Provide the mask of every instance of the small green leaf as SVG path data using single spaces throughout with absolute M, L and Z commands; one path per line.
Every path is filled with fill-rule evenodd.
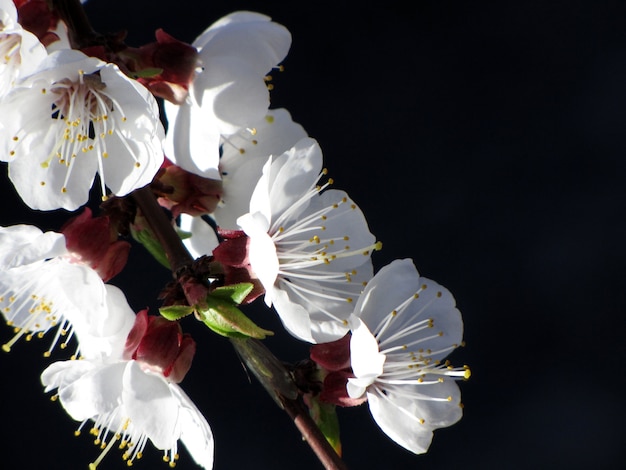
M 231 337 L 250 337 L 259 339 L 263 339 L 269 335 L 273 335 L 272 331 L 262 329 L 253 322 L 239 309 L 228 300 L 224 300 L 208 295 L 203 306 L 197 310 L 204 323 L 211 329 L 222 336 Z
M 190 314 L 194 312 L 194 307 L 187 306 L 183 305 L 172 305 L 165 307 L 159 308 L 160 314 L 165 318 L 172 321 L 177 320 Z
M 231 300 L 235 304 L 240 304 L 251 291 L 254 287 L 252 283 L 241 283 L 215 288 L 210 295 L 219 299 L 226 300 Z
M 158 75 L 162 73 L 164 69 L 160 68 L 146 68 L 138 71 L 132 72 L 132 77 L 136 79 L 137 78 L 150 78 Z
M 161 264 L 170 270 L 170 265 L 164 250 L 161 245 L 151 232 L 150 230 L 136 230 L 131 226 L 131 234 L 133 238 L 143 245 L 150 254 Z
M 342 450 L 340 436 L 339 421 L 336 412 L 336 406 L 333 404 L 320 402 L 317 396 L 315 397 L 311 397 L 307 402 L 310 414 L 326 438 L 326 439 L 340 457 L 341 456 Z

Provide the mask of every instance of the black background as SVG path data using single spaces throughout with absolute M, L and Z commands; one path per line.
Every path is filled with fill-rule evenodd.
M 85 7 L 95 27 L 102 32 L 126 29 L 130 46 L 149 42 L 158 27 L 189 43 L 220 16 L 242 8 L 265 13 L 292 31 L 293 43 L 282 74 L 276 74 L 272 107 L 285 107 L 320 144 L 336 188 L 345 189 L 360 206 L 384 248 L 373 256 L 376 270 L 396 258 L 413 258 L 420 272 L 451 289 L 464 316 L 466 347 L 452 354 L 455 365 L 470 364 L 473 378 L 461 384 L 466 416 L 456 425 L 437 431 L 429 452 L 419 457 L 403 450 L 379 431 L 365 406 L 340 410 L 345 463 L 352 469 L 536 469 L 618 469 L 626 456 L 624 431 L 626 230 L 624 186 L 626 165 L 626 2 L 558 0 L 452 2 L 438 1 L 327 2 L 91 0 Z M 215 469 L 322 469 L 292 424 L 255 382 L 249 381 L 229 343 L 191 321 L 183 325 L 200 345 L 191 371 L 182 384 L 211 424 L 216 440 Z M 3 468 L 82 469 L 100 453 L 87 436 L 73 437 L 76 424 L 43 394 L 38 376 L 48 361 L 40 356 L 48 344 L 44 342 L 19 343 L 10 354 L 0 355 L 2 371 Z M 124 288 L 133 308 L 158 307 L 155 296 L 169 275 L 137 247 L 126 270 L 111 282 Z M 29 213 L 16 198 L 3 168 L 1 225 L 29 222 L 46 229 L 58 229 L 67 213 Z M 257 323 L 278 333 L 265 343 L 283 360 L 305 358 L 308 348 L 282 332 L 275 315 L 260 308 L 248 312 Z M 166 468 L 156 451 L 148 451 L 135 468 Z M 113 451 L 99 468 L 127 468 Z M 177 469 L 197 468 L 183 451 Z M 8 339 L 12 331 L 2 326 L 2 336 Z

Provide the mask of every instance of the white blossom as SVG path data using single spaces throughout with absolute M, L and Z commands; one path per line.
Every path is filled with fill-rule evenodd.
M 285 109 L 268 110 L 266 115 L 255 123 L 251 129 L 244 129 L 229 137 L 224 139 L 222 154 L 219 165 L 224 191 L 222 200 L 213 214 L 219 227 L 227 229 L 238 229 L 236 221 L 238 217 L 248 212 L 251 196 L 257 182 L 261 176 L 263 167 L 269 156 L 279 156 L 295 145 L 298 141 L 307 136 L 306 132 L 300 124 L 293 122 L 290 113 Z
M 116 65 L 106 63 L 73 50 L 60 50 L 52 53 L 42 62 L 36 72 L 26 78 L 0 102 L 0 126 L 4 126 L 4 152 L 0 152 L 0 160 L 9 161 L 9 176 L 23 200 L 33 209 L 48 210 L 60 208 L 75 210 L 87 201 L 96 173 L 98 173 L 103 197 L 107 194 L 107 186 L 114 195 L 122 196 L 149 183 L 163 161 L 162 144 L 164 133 L 155 99 L 140 83 L 125 76 Z
M 454 368 L 444 358 L 462 343 L 463 325 L 461 316 L 449 291 L 433 281 L 421 277 L 410 259 L 395 261 L 383 268 L 373 277 L 364 290 L 355 307 L 355 315 L 350 320 L 352 332 L 350 347 L 351 364 L 355 377 L 348 379 L 347 390 L 350 398 L 359 398 L 365 394 L 374 420 L 389 437 L 408 450 L 419 454 L 427 451 L 433 436 L 433 430 L 453 424 L 461 418 L 460 393 L 456 380 L 470 377 L 469 367 Z
M 137 361 L 104 361 L 83 360 L 55 362 L 45 369 L 41 378 L 47 392 L 56 389 L 60 403 L 73 419 L 81 422 L 78 433 L 88 421 L 94 422 L 90 432 L 96 437 L 96 441 L 104 451 L 89 467 L 94 470 L 113 446 L 123 449 L 122 458 L 130 465 L 141 456 L 149 439 L 156 448 L 164 451 L 164 459 L 174 465 L 178 457 L 178 439 L 182 441 L 198 465 L 208 469 L 212 468 L 214 445 L 212 432 L 205 419 L 193 403 L 178 385 L 167 382 L 161 375 L 144 371 Z
M 381 247 L 370 232 L 361 210 L 343 191 L 327 189 L 332 179 L 318 186 L 318 180 L 327 173 L 322 167 L 322 153 L 316 141 L 307 137 L 299 141 L 294 147 L 277 158 L 268 160 L 250 201 L 250 212 L 239 218 L 238 223 L 250 238 L 249 251 L 250 266 L 265 288 L 265 301 L 268 306 L 273 305 L 287 330 L 296 337 L 309 342 L 328 342 L 344 336 L 348 330 L 348 318 L 365 282 L 372 277 L 371 251 Z
M 263 118 L 255 123 L 253 128 L 241 130 L 235 134 L 224 139 L 219 167 L 223 186 L 223 196 L 218 206 L 210 216 L 213 220 L 213 224 L 223 229 L 235 230 L 239 228 L 237 218 L 249 211 L 250 198 L 268 157 L 272 155 L 279 156 L 289 149 L 307 135 L 302 126 L 292 121 L 289 111 L 282 109 L 269 110 Z M 193 236 L 184 239 L 184 243 L 193 256 L 210 255 L 212 251 L 219 243 L 213 227 L 206 222 L 203 217 L 180 214 L 180 228 Z
M 169 128 L 165 145 L 167 157 L 183 169 L 202 176 L 219 179 L 221 174 L 218 169 L 221 137 L 232 135 L 243 129 L 251 129 L 256 122 L 263 118 L 269 108 L 269 92 L 265 81 L 266 75 L 284 59 L 291 44 L 291 36 L 287 29 L 259 13 L 241 11 L 232 13 L 220 19 L 203 32 L 191 45 L 198 49 L 201 69 L 189 87 L 189 94 L 185 103 L 176 105 L 166 101 L 164 106 Z
M 18 22 L 17 13 L 13 0 L 0 0 L 0 99 L 9 92 L 20 78 L 31 73 L 47 55 L 45 47 L 40 43 L 37 37 L 28 31 L 24 30 Z
M 9 227 L 0 227 L 0 311 L 15 332 L 15 336 L 1 347 L 7 352 L 22 337 L 28 340 L 34 337 L 42 338 L 49 330 L 55 331 L 47 356 L 58 343 L 64 348 L 72 337 L 76 336 L 79 344 L 75 355 L 91 357 L 110 353 L 108 345 L 126 341 L 124 329 L 132 325 L 134 315 L 128 305 L 121 302 L 119 288 L 109 285 L 105 285 L 96 271 L 85 265 L 71 262 L 71 255 L 66 249 L 64 235 L 53 232 L 43 232 L 35 227 L 27 225 L 18 225 Z M 110 316 L 112 305 L 126 313 Z

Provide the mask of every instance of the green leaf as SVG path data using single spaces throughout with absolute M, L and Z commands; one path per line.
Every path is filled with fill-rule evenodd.
M 239 309 L 229 300 L 223 300 L 210 295 L 205 299 L 205 304 L 201 308 L 197 306 L 197 311 L 205 324 L 211 329 L 222 336 L 231 337 L 250 337 L 260 339 L 264 339 L 266 336 L 273 335 L 272 331 L 262 329 L 253 322 Z
M 333 404 L 320 402 L 317 396 L 315 397 L 311 397 L 307 402 L 310 414 L 326 438 L 326 439 L 340 457 L 341 456 L 342 450 L 340 436 L 339 421 L 336 412 L 336 406 Z
M 131 234 L 135 240 L 142 244 L 151 255 L 161 264 L 170 270 L 170 265 L 164 250 L 162 246 L 154 236 L 150 230 L 136 230 L 131 226 Z
M 235 284 L 216 288 L 211 292 L 210 296 L 220 299 L 225 300 L 231 300 L 235 304 L 240 304 L 251 291 L 254 287 L 252 283 L 238 283 L 240 284 Z
M 174 305 L 170 306 L 159 308 L 160 314 L 165 318 L 172 321 L 177 320 L 190 314 L 194 312 L 195 308 L 193 307 L 182 305 Z

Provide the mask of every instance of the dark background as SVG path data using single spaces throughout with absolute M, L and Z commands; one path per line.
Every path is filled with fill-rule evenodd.
M 321 145 L 331 177 L 359 204 L 384 248 L 373 256 L 376 270 L 396 258 L 412 257 L 421 273 L 451 289 L 464 316 L 466 347 L 453 353 L 452 362 L 471 365 L 473 377 L 461 385 L 466 416 L 456 425 L 437 431 L 429 453 L 417 457 L 396 445 L 378 430 L 365 406 L 340 411 L 345 463 L 352 469 L 609 469 L 620 468 L 626 456 L 624 422 L 626 275 L 625 173 L 626 169 L 626 2 L 553 0 L 454 2 L 434 1 L 329 2 L 91 0 L 85 7 L 99 32 L 127 29 L 130 46 L 149 42 L 158 27 L 189 43 L 220 16 L 242 8 L 265 13 L 292 31 L 293 43 L 282 74 L 276 74 L 272 107 L 285 107 Z M 182 384 L 211 424 L 216 440 L 215 470 L 322 468 L 287 417 L 243 370 L 228 342 L 190 321 L 183 325 L 200 345 L 191 371 Z M 38 375 L 48 362 L 41 357 L 47 342 L 19 343 L 11 353 L 0 355 L 2 370 L 3 468 L 84 469 L 99 453 L 87 436 L 73 437 L 76 424 L 43 394 Z M 133 308 L 158 307 L 155 296 L 169 275 L 136 247 L 128 268 L 112 282 L 123 287 Z M 3 172 L 1 225 L 26 222 L 57 230 L 67 214 L 35 214 L 22 208 Z M 265 343 L 282 359 L 293 361 L 306 357 L 308 347 L 283 333 L 275 315 L 260 309 L 249 314 L 257 323 L 278 333 Z M 156 451 L 148 451 L 135 468 L 167 468 Z M 113 450 L 100 469 L 127 468 Z M 197 469 L 184 451 L 177 469 Z M 2 326 L 2 336 L 8 340 L 12 331 Z

